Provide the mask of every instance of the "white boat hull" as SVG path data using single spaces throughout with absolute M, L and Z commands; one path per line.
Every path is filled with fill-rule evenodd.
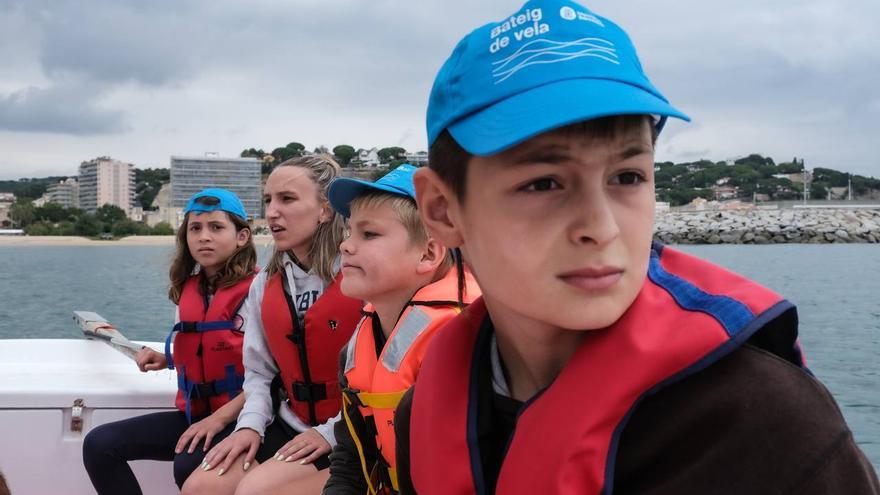
M 176 377 L 173 371 L 141 373 L 131 360 L 101 342 L 84 340 L 29 340 L 0 340 L 0 445 L 0 467 L 13 494 L 41 494 L 46 493 L 93 494 L 94 490 L 82 465 L 82 439 L 91 429 L 101 424 L 147 413 L 172 409 L 176 390 Z M 131 463 L 145 494 L 158 495 L 179 493 L 173 481 L 171 462 L 137 461 Z M 160 350 L 160 343 L 144 343 Z M 74 405 L 82 403 L 81 410 Z

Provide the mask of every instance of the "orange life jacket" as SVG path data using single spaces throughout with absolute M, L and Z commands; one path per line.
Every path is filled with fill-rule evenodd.
M 177 408 L 184 412 L 190 422 L 193 416 L 200 417 L 213 412 L 237 396 L 242 388 L 244 373 L 242 358 L 243 334 L 241 330 L 242 321 L 236 314 L 244 302 L 254 275 L 249 276 L 231 287 L 217 289 L 210 301 L 200 288 L 200 274 L 189 278 L 184 285 L 178 304 L 180 321 L 173 327 L 166 340 L 165 351 L 169 369 L 176 369 L 178 377 L 178 391 L 175 403 Z M 174 339 L 173 353 L 169 350 Z
M 285 290 L 286 278 L 283 273 L 277 273 L 268 279 L 261 306 L 263 326 L 269 349 L 280 370 L 280 377 L 290 405 L 299 418 L 313 426 L 321 424 L 338 414 L 341 406 L 341 393 L 338 381 L 338 357 L 340 351 L 350 338 L 361 316 L 362 301 L 342 295 L 339 286 L 342 276 L 338 275 L 304 314 L 304 328 L 300 327 L 292 296 Z
M 701 370 L 725 356 L 749 339 L 803 367 L 803 361 L 797 343 L 796 311 L 793 305 L 768 289 L 707 262 L 655 244 L 647 278 L 636 300 L 622 317 L 609 328 L 589 332 L 555 381 L 521 409 L 493 492 L 501 494 L 612 494 L 617 443 L 629 417 L 642 398 Z M 435 337 L 423 363 L 413 399 L 410 430 L 412 482 L 419 495 L 487 493 L 492 490 L 484 485 L 477 432 L 477 384 L 480 363 L 487 359 L 491 340 L 491 326 L 482 324 L 488 316 L 484 302 L 479 299 Z
M 346 424 L 359 450 L 362 470 L 371 492 L 390 488 L 397 491 L 394 421 L 394 413 L 400 399 L 416 380 L 424 354 L 436 331 L 460 312 L 457 270 L 450 270 L 443 278 L 420 289 L 406 305 L 381 352 L 377 355 L 373 324 L 378 318 L 370 304 L 363 309 L 366 314 L 347 347 L 345 368 L 344 409 Z M 463 304 L 468 304 L 480 295 L 480 290 L 470 273 L 465 272 L 466 287 Z M 378 465 L 368 466 L 363 451 L 362 444 L 370 446 L 380 457 Z M 354 415 L 359 415 L 356 421 L 367 428 L 358 430 L 350 417 Z

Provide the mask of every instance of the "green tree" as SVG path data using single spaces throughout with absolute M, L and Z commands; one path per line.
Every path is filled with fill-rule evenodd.
M 347 166 L 356 155 L 356 150 L 352 146 L 343 144 L 334 147 L 332 151 L 335 158 L 342 166 Z
M 138 230 L 138 223 L 126 218 L 122 220 L 116 222 L 112 225 L 111 232 L 114 237 L 124 237 L 124 236 L 136 234 Z
M 96 236 L 103 231 L 103 224 L 95 218 L 95 216 L 88 214 L 82 214 L 76 221 L 74 225 L 74 230 L 76 235 L 92 237 Z
M 156 196 L 164 183 L 170 182 L 170 170 L 167 168 L 154 168 L 141 169 L 135 168 L 135 184 L 136 200 L 142 206 L 144 210 L 152 210 L 156 209 L 152 204 Z
M 42 221 L 37 221 L 25 227 L 24 230 L 27 235 L 36 236 L 40 236 L 57 235 L 54 228 L 53 224 L 44 220 L 40 220 Z
M 387 147 L 378 150 L 377 153 L 380 163 L 387 164 L 395 159 L 402 158 L 406 152 L 405 148 L 397 147 Z
M 165 222 L 161 222 L 153 226 L 151 234 L 154 235 L 173 235 L 175 234 L 174 230 L 169 223 Z
M 20 228 L 23 228 L 29 225 L 35 221 L 35 215 L 33 205 L 29 199 L 23 197 L 21 198 L 17 198 L 15 203 L 10 206 L 8 215 L 14 224 Z
M 61 221 L 70 219 L 71 215 L 67 208 L 53 202 L 48 202 L 42 206 L 34 208 L 34 214 L 36 219 L 46 220 L 53 223 L 56 223 Z
M 104 204 L 96 210 L 95 218 L 104 225 L 104 232 L 110 232 L 113 224 L 127 219 L 127 216 L 124 210 L 115 205 L 108 204 Z

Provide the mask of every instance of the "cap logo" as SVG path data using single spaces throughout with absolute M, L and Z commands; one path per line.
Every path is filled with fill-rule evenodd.
M 612 42 L 601 38 L 589 37 L 567 42 L 559 42 L 548 39 L 539 39 L 528 42 L 511 55 L 494 62 L 495 68 L 491 71 L 497 85 L 502 82 L 529 65 L 558 63 L 578 58 L 589 57 L 595 57 L 619 65 L 618 56 Z
M 597 17 L 586 12 L 577 12 L 571 7 L 565 6 L 561 8 L 559 13 L 561 18 L 567 21 L 572 21 L 576 19 L 591 22 L 601 27 L 605 27 L 603 22 Z
M 518 42 L 530 38 L 544 34 L 550 31 L 550 26 L 545 23 L 541 23 L 543 16 L 543 12 L 541 8 L 533 8 L 517 15 L 511 16 L 506 20 L 491 29 L 490 34 L 491 43 L 489 49 L 490 53 L 496 53 L 503 48 L 509 45 L 511 41 L 510 36 L 505 34 L 512 31 L 513 36 Z

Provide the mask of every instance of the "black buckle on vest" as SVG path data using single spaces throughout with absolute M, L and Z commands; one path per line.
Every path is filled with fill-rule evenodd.
M 325 384 L 321 384 L 300 382 L 294 382 L 292 388 L 294 399 L 303 402 L 314 402 L 327 399 L 327 393 Z
M 193 321 L 180 321 L 179 323 L 180 327 L 179 331 L 184 333 L 193 332 L 197 332 L 197 322 Z
M 286 338 L 292 342 L 298 347 L 302 346 L 304 342 L 304 332 L 299 331 L 295 329 L 291 333 L 286 335 Z
M 213 396 L 219 395 L 216 389 L 214 380 L 209 382 L 201 383 L 195 385 L 193 391 L 193 395 L 198 398 L 202 399 L 206 399 Z

